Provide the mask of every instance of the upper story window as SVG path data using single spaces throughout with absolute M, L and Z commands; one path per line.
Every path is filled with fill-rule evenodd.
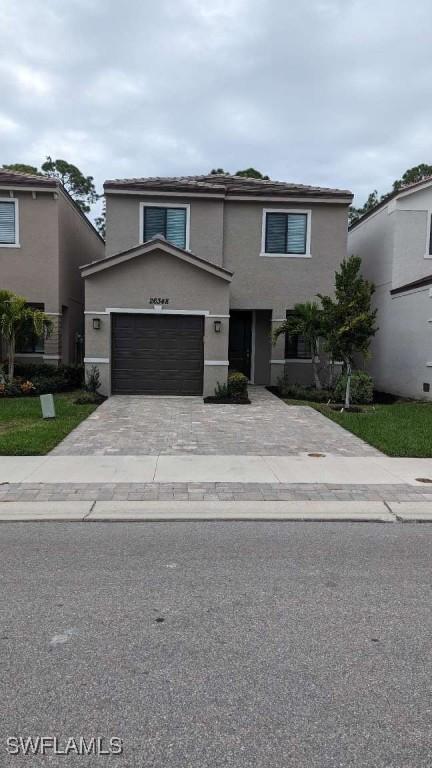
M 0 247 L 15 247 L 19 245 L 18 230 L 18 202 L 16 199 L 8 198 L 0 198 Z
M 141 203 L 141 241 L 145 242 L 158 235 L 163 235 L 169 242 L 178 247 L 185 249 L 189 249 L 189 205 L 164 206 Z
M 263 216 L 262 255 L 294 257 L 310 257 L 310 229 L 311 211 L 295 210 L 290 211 L 271 209 L 264 209 Z

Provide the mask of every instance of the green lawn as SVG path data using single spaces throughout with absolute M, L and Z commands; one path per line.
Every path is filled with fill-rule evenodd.
M 0 455 L 42 455 L 47 453 L 53 448 L 73 429 L 97 407 L 93 404 L 75 405 L 72 401 L 78 396 L 76 391 L 54 395 L 56 412 L 57 416 L 53 419 L 43 420 L 41 416 L 41 410 L 39 397 L 0 399 Z
M 432 457 L 432 403 L 406 402 L 399 402 L 389 405 L 364 406 L 364 413 L 344 413 L 336 412 L 325 405 L 310 402 L 294 400 L 285 400 L 286 404 L 308 405 L 318 410 L 326 416 L 389 456 L 410 457 Z

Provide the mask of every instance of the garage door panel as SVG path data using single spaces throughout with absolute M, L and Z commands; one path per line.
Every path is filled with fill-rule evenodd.
M 203 318 L 197 316 L 163 315 L 112 315 L 112 394 L 151 394 L 196 395 L 202 394 L 203 372 Z

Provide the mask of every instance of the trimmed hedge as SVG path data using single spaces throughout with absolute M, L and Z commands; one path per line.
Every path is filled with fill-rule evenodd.
M 13 382 L 0 384 L 0 397 L 37 396 L 43 394 L 63 392 L 83 388 L 84 370 L 82 366 L 73 366 L 61 365 L 57 367 L 45 364 L 19 364 L 15 365 L 15 377 Z
M 278 386 L 279 394 L 284 398 L 326 403 L 333 399 L 333 394 L 330 390 L 324 389 L 319 390 L 314 387 L 290 383 L 286 379 L 282 378 L 278 382 Z

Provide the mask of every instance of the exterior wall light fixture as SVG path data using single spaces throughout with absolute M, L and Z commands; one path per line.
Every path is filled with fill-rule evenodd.
M 214 323 L 214 329 L 215 333 L 219 333 L 221 332 L 222 322 L 219 320 L 215 320 Z
M 100 330 L 101 325 L 101 321 L 100 318 L 93 318 L 93 329 L 96 330 Z

